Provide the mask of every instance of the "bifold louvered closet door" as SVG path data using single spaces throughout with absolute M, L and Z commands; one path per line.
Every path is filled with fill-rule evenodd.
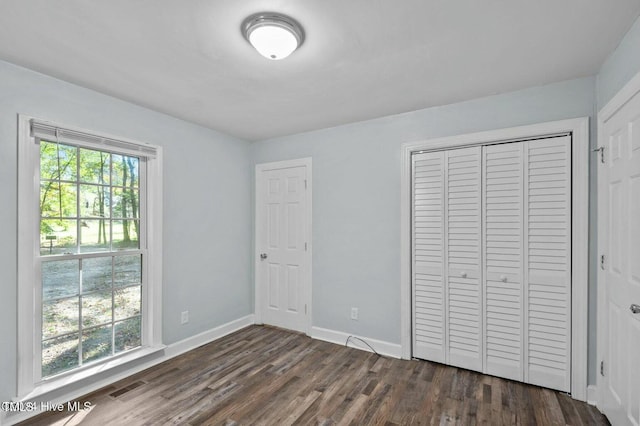
M 480 147 L 469 148 L 420 154 L 414 156 L 413 170 L 414 200 L 414 260 L 413 265 L 414 287 L 414 356 L 473 369 L 482 369 L 481 310 L 482 303 L 481 282 L 481 151 Z
M 413 211 L 413 356 L 565 391 L 570 391 L 571 221 L 571 163 L 570 136 L 413 154 L 412 171 Z

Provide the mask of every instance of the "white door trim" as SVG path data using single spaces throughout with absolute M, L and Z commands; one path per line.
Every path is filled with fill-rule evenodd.
M 605 127 L 605 123 L 614 116 L 615 113 L 640 92 L 640 71 L 598 112 L 598 147 L 605 146 L 606 142 Z M 607 300 L 606 274 L 604 270 L 598 267 L 597 282 L 597 313 L 597 335 L 601 336 L 608 332 L 608 319 L 606 315 L 600 314 L 605 311 Z M 597 252 L 599 256 L 608 252 L 606 233 L 609 231 L 605 220 L 608 216 L 607 206 L 602 203 L 604 197 L 599 197 L 597 205 L 598 217 L 598 224 L 597 228 L 598 244 Z M 596 405 L 602 408 L 604 401 L 604 397 L 605 387 L 603 381 L 603 377 L 598 371 L 597 376 L 597 400 Z M 604 346 L 603 339 L 597 339 L 597 360 L 598 366 L 603 359 L 604 361 L 607 348 Z M 602 175 L 598 174 L 598 194 L 602 191 L 606 190 L 606 183 L 601 180 Z M 605 160 L 607 153 L 605 150 Z
M 401 155 L 401 287 L 401 338 L 402 358 L 411 359 L 411 195 L 410 187 L 411 177 L 411 154 L 416 151 L 448 148 L 495 142 L 527 139 L 566 132 L 572 134 L 572 296 L 572 351 L 571 394 L 574 399 L 585 401 L 587 396 L 588 280 L 588 210 L 589 188 L 589 118 L 585 117 L 516 127 L 440 138 L 403 144 Z
M 313 246 L 312 237 L 312 157 L 306 157 L 298 159 L 256 164 L 255 169 L 255 179 L 254 188 L 255 196 L 254 215 L 255 219 L 254 232 L 254 302 L 255 324 L 263 324 L 263 314 L 261 310 L 261 301 L 262 294 L 259 281 L 260 256 L 259 237 L 261 229 L 261 212 L 258 206 L 260 206 L 262 201 L 262 195 L 259 189 L 259 178 L 261 173 L 265 171 L 304 166 L 307 172 L 307 195 L 306 200 L 307 204 L 306 209 L 306 227 L 305 231 L 307 236 L 306 266 L 303 278 L 304 286 L 305 303 L 307 307 L 306 316 L 305 333 L 310 336 L 312 323 L 312 250 Z

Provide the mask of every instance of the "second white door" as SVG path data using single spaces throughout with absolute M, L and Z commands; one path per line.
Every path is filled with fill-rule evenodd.
M 256 309 L 259 319 L 263 323 L 301 332 L 307 332 L 310 294 L 309 283 L 310 254 L 309 249 L 308 205 L 310 200 L 307 172 L 311 164 L 301 164 L 294 162 L 276 163 L 260 165 L 256 167 L 256 189 L 257 193 L 256 208 L 256 248 L 257 252 L 256 269 Z
M 603 123 L 601 143 L 605 150 L 598 157 L 600 161 L 598 170 L 599 234 L 598 244 L 601 256 L 598 284 L 605 296 L 598 306 L 598 314 L 601 318 L 598 333 L 598 342 L 600 346 L 600 375 L 597 388 L 601 391 L 598 405 L 613 425 L 640 425 L 640 90 Z

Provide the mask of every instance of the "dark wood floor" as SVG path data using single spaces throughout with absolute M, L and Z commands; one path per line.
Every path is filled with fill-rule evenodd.
M 557 392 L 429 362 L 397 360 L 358 350 L 311 339 L 305 336 L 267 327 L 252 326 L 168 361 L 79 399 L 92 402 L 92 409 L 84 412 L 45 414 L 24 423 L 35 425 L 146 425 L 169 424 L 214 425 L 256 424 L 277 425 L 294 424 L 439 424 L 475 424 L 580 425 L 609 424 L 595 408 Z

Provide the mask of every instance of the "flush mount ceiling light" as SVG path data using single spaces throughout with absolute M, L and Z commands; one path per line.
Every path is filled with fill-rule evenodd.
M 304 33 L 302 27 L 293 19 L 285 15 L 274 13 L 259 13 L 250 16 L 243 21 L 242 30 L 244 36 L 255 49 L 263 56 L 272 60 L 278 60 L 286 58 L 302 44 L 304 40 Z

